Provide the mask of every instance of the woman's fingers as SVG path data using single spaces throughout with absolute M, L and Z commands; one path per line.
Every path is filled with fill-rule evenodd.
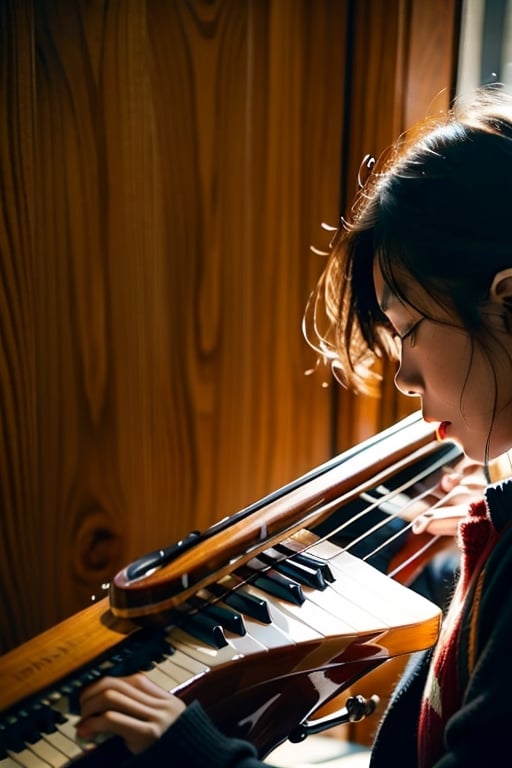
M 146 749 L 163 734 L 185 708 L 184 702 L 161 688 L 141 673 L 127 678 L 115 678 L 105 677 L 85 689 L 81 696 L 81 719 L 77 726 L 77 735 L 81 738 L 89 740 L 101 734 L 109 733 L 117 735 L 124 739 L 128 748 L 135 753 Z
M 100 714 L 92 716 L 77 725 L 77 735 L 83 740 L 94 740 L 98 735 L 106 734 L 117 735 L 124 740 L 128 749 L 133 753 L 141 752 L 148 748 L 166 729 L 159 728 L 158 724 L 151 720 L 139 721 L 130 716 L 114 710 L 108 710 Z
M 442 475 L 437 486 L 433 491 L 430 498 L 437 500 L 425 510 L 418 509 L 419 515 L 413 520 L 412 531 L 417 534 L 427 532 L 433 535 L 442 535 L 453 536 L 457 534 L 459 522 L 467 514 L 470 504 L 481 499 L 486 485 L 486 481 L 482 466 L 464 457 L 454 468 Z
M 444 507 L 426 512 L 418 517 L 412 524 L 412 531 L 416 534 L 427 532 L 432 535 L 456 536 L 460 520 L 467 515 L 468 509 L 467 503 L 460 505 L 453 505 L 449 507 Z
M 417 517 L 412 524 L 412 531 L 417 534 L 427 532 L 433 535 L 443 535 L 456 536 L 460 520 L 467 515 L 470 504 L 482 498 L 482 487 L 471 482 L 464 484 L 460 483 L 452 487 L 450 491 L 439 501 L 428 510 Z
M 92 700 L 100 696 L 110 696 L 125 695 L 132 701 L 136 701 L 148 704 L 155 698 L 165 699 L 169 694 L 142 673 L 140 673 L 126 677 L 113 677 L 105 676 L 95 683 L 85 688 L 82 693 L 80 699 L 82 711 L 87 710 L 95 704 Z

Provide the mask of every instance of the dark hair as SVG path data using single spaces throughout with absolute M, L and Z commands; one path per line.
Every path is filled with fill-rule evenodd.
M 403 277 L 405 273 L 419 283 L 430 297 L 453 312 L 474 338 L 484 341 L 488 332 L 480 314 L 495 273 L 512 265 L 512 97 L 501 88 L 494 87 L 480 90 L 470 105 L 457 104 L 448 112 L 427 120 L 402 136 L 377 162 L 356 198 L 349 217 L 344 220 L 333 240 L 327 264 L 308 305 L 304 320 L 306 338 L 322 357 L 330 362 L 337 377 L 344 385 L 356 391 L 376 394 L 379 390 L 378 358 L 397 355 L 396 342 L 376 299 L 372 274 L 374 258 L 378 259 L 384 278 L 393 293 L 405 300 Z M 423 315 L 431 316 L 425 307 L 416 306 Z

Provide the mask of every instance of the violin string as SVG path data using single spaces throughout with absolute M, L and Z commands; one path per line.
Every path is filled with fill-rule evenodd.
M 370 490 L 377 491 L 383 488 L 386 492 L 378 498 L 374 498 L 365 508 L 322 536 L 316 535 L 313 542 L 301 545 L 298 551 L 279 553 L 279 558 L 275 560 L 275 565 L 297 554 L 307 554 L 311 548 L 338 535 L 355 522 L 383 505 L 395 502 L 396 512 L 384 513 L 383 519 L 343 546 L 336 542 L 339 552 L 349 552 L 396 518 L 406 523 L 402 528 L 389 536 L 360 559 L 367 562 L 410 530 L 417 517 L 443 503 L 443 497 L 421 509 L 413 519 L 408 521 L 403 518 L 403 513 L 415 504 L 435 495 L 438 479 L 426 488 L 424 482 L 448 464 L 450 460 L 444 454 L 429 462 L 427 466 L 423 465 L 424 458 L 418 460 L 422 462 L 422 467 L 397 487 L 391 490 L 386 489 L 385 483 L 399 476 L 400 470 L 370 487 Z M 425 544 L 422 538 L 420 547 L 386 575 L 393 578 L 436 543 L 440 536 L 431 536 Z M 346 499 L 341 498 L 330 500 L 319 508 L 311 508 L 311 512 L 330 512 L 335 514 L 336 510 L 342 509 Z M 351 496 L 352 501 L 369 495 L 367 484 L 361 493 Z M 406 493 L 421 484 L 424 489 L 410 498 Z M 270 570 L 273 566 L 267 563 L 262 570 Z M 286 539 L 281 539 L 282 543 L 286 545 Z M 408 501 L 403 503 L 404 495 Z M 410 465 L 406 470 L 415 467 Z M 396 503 L 397 497 L 401 503 Z
M 441 537 L 439 535 L 435 535 L 425 542 L 423 546 L 414 551 L 410 556 L 389 572 L 386 574 L 390 578 L 394 578 L 401 572 L 429 550 L 433 546 L 438 542 Z
M 352 524 L 384 504 L 391 502 L 398 496 L 409 490 L 445 464 L 445 460 L 439 460 L 427 468 L 420 471 L 415 475 L 405 481 L 399 486 L 391 491 L 387 491 L 387 494 L 375 499 L 362 510 L 345 521 L 320 539 L 324 541 L 340 534 Z M 435 484 L 421 493 L 412 498 L 396 512 L 388 514 L 382 521 L 368 529 L 356 539 L 352 540 L 344 549 L 348 551 L 374 534 L 377 530 L 386 525 L 394 518 L 401 518 L 402 513 L 419 501 L 433 493 Z M 394 537 L 390 537 L 383 545 L 390 543 Z M 422 509 L 418 516 L 424 513 L 427 509 Z
M 388 524 L 391 519 L 397 518 L 406 522 L 402 515 L 404 511 L 415 505 L 422 500 L 434 495 L 436 484 L 431 487 L 427 488 L 422 492 L 412 497 L 395 513 L 389 514 L 387 519 L 384 519 L 363 534 L 356 540 L 351 541 L 345 550 L 348 551 L 358 543 L 363 541 L 374 532 Z M 444 503 L 444 497 L 440 497 L 436 502 L 430 504 L 424 509 L 419 510 L 414 518 L 408 521 L 404 527 L 390 536 L 361 559 L 369 560 L 402 536 L 410 531 L 415 523 L 426 511 L 430 511 L 440 506 Z M 399 494 L 393 491 L 388 496 L 379 500 L 379 505 L 389 500 L 393 501 Z M 413 478 L 409 487 L 414 486 L 415 482 Z M 431 537 L 437 540 L 437 537 Z
M 435 502 L 420 510 L 412 520 L 408 521 L 403 518 L 403 513 L 419 502 L 433 495 L 437 484 L 436 483 L 410 498 L 405 504 L 398 505 L 397 512 L 386 513 L 384 518 L 366 530 L 360 535 L 341 548 L 341 552 L 349 552 L 384 527 L 397 518 L 406 523 L 404 527 L 390 535 L 382 542 L 361 558 L 365 561 L 369 561 L 400 538 L 410 531 L 416 519 L 429 510 L 434 509 L 443 503 L 442 497 Z M 394 489 L 388 491 L 379 498 L 374 499 L 362 510 L 326 534 L 316 539 L 314 543 L 305 546 L 303 552 L 307 552 L 313 546 L 339 535 L 352 524 L 380 507 L 396 500 L 416 485 L 423 481 L 446 464 L 446 459 L 442 457 L 432 464 L 421 470 Z M 438 536 L 432 536 L 429 540 L 388 575 L 395 576 L 436 543 Z M 368 497 L 368 493 L 362 493 L 359 498 Z

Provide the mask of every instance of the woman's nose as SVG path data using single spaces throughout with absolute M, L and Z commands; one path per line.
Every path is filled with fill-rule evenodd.
M 420 396 L 422 393 L 422 388 L 418 376 L 414 375 L 411 369 L 406 367 L 402 361 L 399 366 L 394 378 L 395 385 L 401 393 L 407 396 Z

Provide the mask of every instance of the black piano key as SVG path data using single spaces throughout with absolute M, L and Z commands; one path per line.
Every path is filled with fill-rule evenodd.
M 68 699 L 68 710 L 70 714 L 76 715 L 80 715 L 80 694 L 83 687 L 79 680 L 74 679 L 61 686 L 59 692 Z
M 288 559 L 276 565 L 276 569 L 280 572 L 298 581 L 302 584 L 320 590 L 325 590 L 327 587 L 327 583 L 321 570 L 316 568 L 312 568 L 308 565 L 295 561 L 292 559 Z
M 280 574 L 275 569 L 271 568 L 255 557 L 251 559 L 248 563 L 237 570 L 242 579 L 249 581 L 263 591 L 269 594 L 297 605 L 302 605 L 306 600 L 299 583 Z
M 165 638 L 163 631 L 157 630 L 152 633 L 143 632 L 137 638 L 133 638 L 118 652 L 110 656 L 102 666 L 103 674 L 118 676 L 125 676 L 141 671 L 149 670 L 157 663 L 173 653 L 173 649 Z
M 215 648 L 221 648 L 228 645 L 223 629 L 217 619 L 209 617 L 203 613 L 191 614 L 183 625 L 183 630 L 197 639 Z
M 280 598 L 296 605 L 301 605 L 306 599 L 300 585 L 295 581 L 283 575 L 272 569 L 260 573 L 251 579 L 251 584 L 269 595 Z
M 152 666 L 151 658 L 147 654 L 141 653 L 139 649 L 126 648 L 123 653 L 118 653 L 111 657 L 104 667 L 104 674 L 119 677 L 131 675 L 141 671 L 149 670 Z
M 27 709 L 23 708 L 17 711 L 18 726 L 21 738 L 26 744 L 32 744 L 37 742 L 40 738 L 40 732 L 35 721 Z
M 4 750 L 8 750 L 15 753 L 23 751 L 26 747 L 24 736 L 19 718 L 15 716 L 9 716 L 1 725 L 2 733 L 0 739 L 0 741 Z
M 271 554 L 265 552 L 258 555 L 258 559 L 265 563 L 274 567 L 277 571 L 298 581 L 300 584 L 321 590 L 326 589 L 327 585 L 321 569 L 302 563 L 295 561 L 290 558 L 285 558 L 277 552 Z
M 266 624 L 271 624 L 272 620 L 267 602 L 262 598 L 257 597 L 248 593 L 241 587 L 227 592 L 225 588 L 219 584 L 214 583 L 208 586 L 209 591 L 217 597 L 221 597 L 222 601 L 234 609 L 251 618 Z
M 55 724 L 62 724 L 66 722 L 66 718 L 58 707 L 58 703 L 61 699 L 61 695 L 57 692 L 54 691 L 48 695 L 48 707 L 51 709 L 53 720 Z
M 276 572 L 268 572 L 258 576 L 251 582 L 256 586 L 263 591 L 269 594 L 297 605 L 302 605 L 305 601 L 305 597 L 301 588 L 300 584 Z
M 282 553 L 288 555 L 290 560 L 301 563 L 312 568 L 317 568 L 321 570 L 324 580 L 327 582 L 333 583 L 335 579 L 334 575 L 328 563 L 325 561 L 313 555 L 302 552 L 296 552 L 285 544 L 277 544 L 276 549 Z
M 78 677 L 67 682 L 59 688 L 59 693 L 68 699 L 68 709 L 70 713 L 75 715 L 79 714 L 81 709 L 80 702 L 80 696 L 84 687 L 99 679 L 102 675 L 101 671 L 97 669 L 92 668 L 83 673 Z M 55 710 L 51 710 L 54 714 L 54 723 L 62 722 L 60 713 Z
M 310 567 L 318 568 L 322 573 L 325 582 L 333 583 L 335 581 L 335 577 L 328 563 L 320 559 L 310 555 L 306 555 L 302 553 L 297 553 L 290 559 L 309 566 Z
M 160 635 L 156 635 L 150 642 L 146 641 L 141 641 L 134 649 L 134 654 L 143 666 L 144 669 L 150 669 L 154 663 L 157 663 L 165 659 L 169 652 L 170 647 L 168 643 L 163 641 L 163 639 Z
M 244 636 L 247 631 L 244 622 L 243 617 L 240 612 L 234 612 L 222 606 L 215 604 L 208 604 L 202 611 L 219 623 L 220 623 L 223 628 L 232 632 L 240 636 Z
M 106 660 L 102 665 L 102 670 L 105 675 L 109 675 L 119 677 L 130 675 L 137 671 L 136 659 L 134 654 L 129 654 L 125 653 L 116 653 Z
M 0 723 L 0 760 L 5 760 L 8 756 L 7 749 L 9 748 L 8 744 L 7 723 Z
M 57 730 L 56 725 L 64 720 L 62 713 L 58 712 L 49 705 L 39 702 L 35 702 L 29 706 L 29 713 L 35 725 L 40 733 L 48 734 L 53 733 Z
M 190 610 L 191 614 L 198 612 L 202 613 L 222 626 L 222 628 L 240 636 L 244 636 L 247 631 L 244 622 L 243 617 L 240 612 L 235 612 L 229 608 L 215 601 L 211 592 L 204 590 L 201 597 L 195 596 L 191 597 L 186 603 L 181 605 L 179 610 Z
M 83 687 L 89 685 L 99 679 L 102 675 L 99 669 L 92 668 L 80 675 L 79 680 Z

